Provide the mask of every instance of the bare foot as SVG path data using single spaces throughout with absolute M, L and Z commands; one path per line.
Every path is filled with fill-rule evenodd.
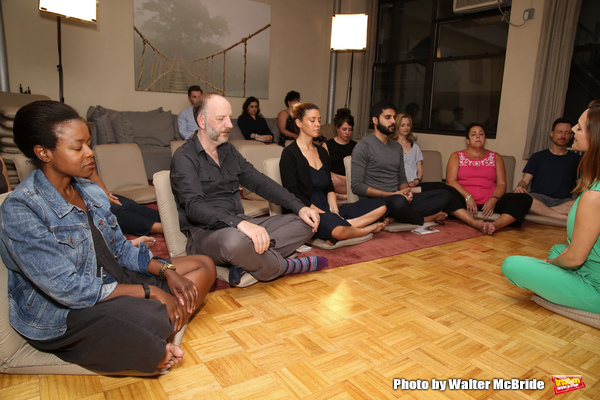
M 368 234 L 369 233 L 376 233 L 381 231 L 386 225 L 384 222 L 377 222 L 379 223 L 374 223 L 363 228 L 364 234 L 363 236 Z
M 395 221 L 391 218 L 389 217 L 385 217 L 387 218 L 384 218 L 382 222 L 384 225 L 384 227 L 390 224 Z
M 380 232 L 387 224 L 380 222 L 380 223 L 373 224 L 378 226 L 376 228 L 373 232 L 374 233 Z
M 156 239 L 148 236 L 142 236 L 135 239 L 131 240 L 132 244 L 136 247 L 139 247 L 140 242 L 145 244 L 149 247 L 151 247 L 156 244 Z
M 484 233 L 492 236 L 495 231 L 496 227 L 492 222 L 484 222 L 484 228 L 485 232 Z
M 162 370 L 169 369 L 180 361 L 184 355 L 183 350 L 174 344 L 169 342 L 166 345 L 165 351 L 163 356 L 159 362 L 157 369 Z
M 487 234 L 487 228 L 486 224 L 488 224 L 482 220 L 474 219 L 470 226 L 476 229 L 482 233 L 485 234 Z
M 445 220 L 448 216 L 445 212 L 440 211 L 440 212 L 437 213 L 426 217 L 424 218 L 424 222 L 436 222 Z

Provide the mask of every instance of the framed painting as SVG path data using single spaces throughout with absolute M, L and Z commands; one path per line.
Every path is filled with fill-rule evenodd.
M 198 85 L 206 92 L 216 92 L 227 96 L 240 97 L 254 96 L 260 98 L 267 98 L 269 89 L 270 5 L 248 0 L 134 0 L 134 63 L 135 89 L 140 91 L 186 93 L 189 86 Z

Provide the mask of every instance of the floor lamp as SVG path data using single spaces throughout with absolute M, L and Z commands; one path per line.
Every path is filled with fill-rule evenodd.
M 58 64 L 57 67 L 59 75 L 59 100 L 64 103 L 64 98 L 63 94 L 64 90 L 63 76 L 62 59 L 61 19 L 61 17 L 87 22 L 96 22 L 96 10 L 97 0 L 39 0 L 39 10 L 56 15 L 57 23 Z
M 354 51 L 358 50 L 366 50 L 367 36 L 368 14 L 334 14 L 332 20 L 331 47 L 331 51 L 351 51 L 351 57 L 350 70 L 346 96 L 345 108 L 351 103 Z

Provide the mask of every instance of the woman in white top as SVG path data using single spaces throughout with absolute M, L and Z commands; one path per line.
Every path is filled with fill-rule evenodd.
M 405 172 L 408 183 L 411 188 L 418 186 L 421 182 L 423 174 L 423 170 L 422 165 L 423 157 L 420 147 L 415 143 L 415 138 L 412 132 L 412 119 L 408 114 L 400 113 L 395 117 L 395 130 L 392 139 L 397 141 L 402 147 L 404 151 L 404 160 Z

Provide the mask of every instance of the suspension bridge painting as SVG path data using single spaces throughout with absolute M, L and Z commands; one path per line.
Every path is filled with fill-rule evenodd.
M 199 85 L 205 92 L 216 92 L 227 96 L 268 98 L 270 31 L 270 5 L 250 0 L 134 0 L 134 52 L 135 90 L 142 91 L 185 93 L 190 85 Z

